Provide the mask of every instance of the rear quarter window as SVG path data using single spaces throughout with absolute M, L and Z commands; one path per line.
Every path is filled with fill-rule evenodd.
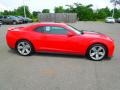
M 46 27 L 38 27 L 34 29 L 36 30 L 34 31 L 38 32 L 43 33 L 45 28 Z

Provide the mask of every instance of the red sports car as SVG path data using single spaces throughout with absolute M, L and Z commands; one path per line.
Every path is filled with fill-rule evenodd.
M 111 57 L 113 56 L 114 48 L 114 41 L 109 37 L 103 34 L 94 32 L 82 31 L 75 28 L 69 25 L 67 25 L 63 23 L 48 23 L 42 22 L 44 23 L 40 23 L 29 26 L 13 28 L 9 28 L 6 36 L 6 40 L 9 47 L 16 50 L 21 55 L 25 56 L 30 55 L 34 52 L 46 52 L 61 53 L 74 54 L 81 55 L 89 57 L 89 59 L 99 61 L 97 60 L 102 60 L 106 57 Z

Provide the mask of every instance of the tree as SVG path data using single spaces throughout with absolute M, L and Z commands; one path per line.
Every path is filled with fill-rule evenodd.
M 111 12 L 109 8 L 107 6 L 106 8 L 98 9 L 96 12 L 96 18 L 100 19 L 104 19 L 112 14 L 111 13 Z
M 43 8 L 42 13 L 50 13 L 50 10 L 48 9 L 44 9 Z
M 41 12 L 38 11 L 33 11 L 32 14 L 34 18 L 37 18 L 39 13 Z
M 75 13 L 76 9 L 75 11 L 74 5 L 65 5 L 69 8 L 65 9 L 66 14 L 67 13 Z
M 3 10 L 5 11 L 0 14 L 4 15 L 9 15 L 20 16 L 24 16 L 24 6 L 21 6 L 16 9 L 12 10 L 13 11 Z M 31 17 L 31 14 L 28 6 L 25 6 L 27 17 Z
M 94 6 L 92 4 L 88 5 L 86 5 L 86 6 L 79 3 L 74 3 L 74 5 L 65 5 L 68 7 L 65 11 L 73 13 L 77 13 L 77 18 L 78 16 L 79 20 L 86 20 L 84 21 L 89 20 L 93 20 L 94 18 L 94 13 L 92 8 L 90 7 Z
M 24 7 L 25 7 L 26 15 L 27 17 L 31 17 L 31 14 L 28 6 L 19 6 L 21 7 L 19 7 L 13 11 L 17 14 L 16 15 L 24 16 Z
M 10 14 L 8 10 L 4 10 L 3 15 L 9 15 Z
M 117 5 L 120 5 L 120 0 L 110 0 L 111 3 L 113 3 L 113 10 L 112 17 L 114 17 L 115 11 Z
M 120 9 L 115 8 L 114 10 L 115 14 L 114 12 L 114 18 L 119 18 L 120 16 Z M 112 10 L 111 12 L 113 12 Z
M 57 7 L 55 7 L 54 10 L 55 13 L 64 13 L 64 8 L 61 6 Z

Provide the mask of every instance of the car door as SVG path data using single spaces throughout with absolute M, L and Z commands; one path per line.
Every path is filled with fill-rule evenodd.
M 9 16 L 5 16 L 7 17 L 4 17 L 4 22 L 6 23 L 10 23 L 11 18 Z
M 56 26 L 45 26 L 44 31 L 44 45 L 43 49 L 51 51 L 63 51 L 61 52 L 66 51 L 67 51 L 68 43 L 67 44 L 68 38 L 67 33 L 68 35 L 68 30 L 62 27 Z
M 74 32 L 74 35 L 72 31 L 71 33 L 69 29 L 68 31 L 68 27 L 67 29 L 62 27 L 54 26 L 40 26 L 36 28 L 35 27 L 35 32 L 36 32 L 34 36 L 35 42 L 36 40 L 36 45 L 39 51 L 51 51 L 55 52 L 55 51 L 67 53 L 73 53 L 78 52 L 79 54 L 80 50 L 76 47 L 79 47 L 80 46 L 78 41 L 77 34 L 76 36 Z
M 7 16 L 4 16 L 2 19 L 3 23 L 7 23 Z
M 10 23 L 12 23 L 13 19 L 14 18 L 10 16 L 10 17 L 7 18 L 7 22 Z

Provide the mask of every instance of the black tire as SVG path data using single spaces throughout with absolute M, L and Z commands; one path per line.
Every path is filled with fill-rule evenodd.
M 19 54 L 23 56 L 30 56 L 33 52 L 34 51 L 33 46 L 29 41 L 25 40 L 20 40 L 22 41 L 18 41 L 16 45 L 16 49 Z M 21 52 L 20 49 L 20 45 L 22 47 L 22 44 L 20 43 L 23 43 L 27 46 L 23 46 L 24 47 L 24 51 L 23 48 L 21 48 Z M 22 49 L 23 50 L 23 54 L 22 51 Z
M 12 24 L 15 25 L 18 23 L 15 21 L 13 21 Z
M 1 20 L 0 23 L 1 26 L 3 24 Z
M 103 60 L 106 56 L 107 55 L 107 50 L 106 47 L 103 45 L 102 44 L 95 44 L 89 47 L 87 51 L 87 54 L 86 55 L 87 55 L 88 59 L 93 60 L 93 61 L 100 61 Z M 101 50 L 97 50 L 97 48 L 99 49 L 99 48 L 101 48 Z M 95 47 L 96 49 L 94 49 Z M 93 49 L 94 49 L 94 50 Z M 95 50 L 95 51 L 94 51 Z M 101 53 L 101 54 L 100 53 Z M 94 55 L 95 54 L 95 55 Z

